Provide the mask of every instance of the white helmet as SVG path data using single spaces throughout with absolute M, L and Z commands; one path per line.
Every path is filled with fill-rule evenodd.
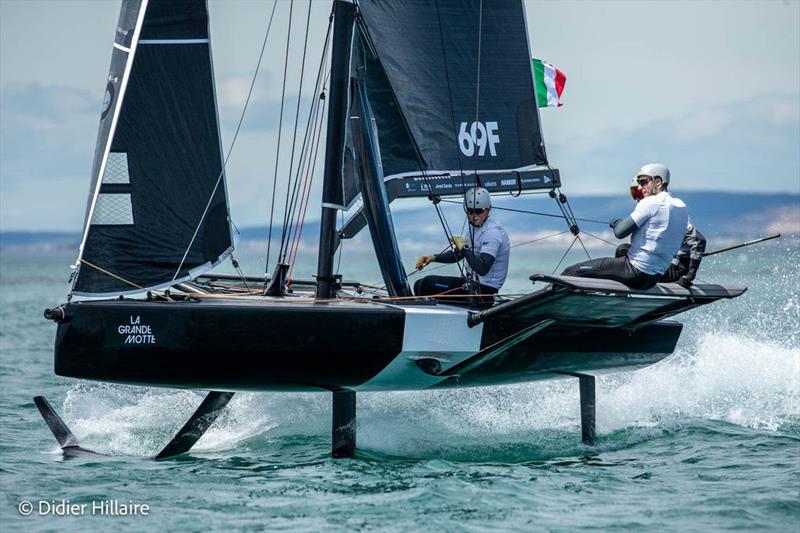
M 491 209 L 491 198 L 489 193 L 486 189 L 479 187 L 469 189 L 465 194 L 464 199 L 464 205 L 466 209 Z
M 642 166 L 637 173 L 635 177 L 644 176 L 649 176 L 653 178 L 659 177 L 664 185 L 667 186 L 670 181 L 670 171 L 666 165 L 659 163 L 649 163 Z

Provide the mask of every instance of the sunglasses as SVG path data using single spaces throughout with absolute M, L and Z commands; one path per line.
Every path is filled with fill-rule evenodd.
M 487 209 L 481 208 L 474 209 L 472 208 L 467 208 L 466 211 L 468 215 L 482 215 L 486 210 Z
M 650 177 L 644 177 L 637 179 L 637 183 L 641 186 L 643 186 L 649 183 L 653 179 Z

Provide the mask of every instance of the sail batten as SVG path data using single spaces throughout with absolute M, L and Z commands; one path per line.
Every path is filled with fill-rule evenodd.
M 93 193 L 87 214 L 73 294 L 92 296 L 110 296 L 163 288 L 200 275 L 226 258 L 233 249 L 219 131 L 208 28 L 208 15 L 205 0 L 161 0 L 157 2 L 125 0 L 122 5 L 99 134 L 93 172 Z M 125 27 L 135 11 L 137 23 L 132 32 Z M 119 76 L 121 56 L 125 56 L 123 76 Z M 130 45 L 129 54 L 119 49 Z

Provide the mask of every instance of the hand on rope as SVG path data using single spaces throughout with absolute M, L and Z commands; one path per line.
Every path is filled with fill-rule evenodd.
M 415 266 L 418 271 L 423 269 L 427 265 L 433 261 L 435 257 L 434 255 L 425 255 L 418 258 Z
M 459 236 L 452 236 L 449 238 L 449 242 L 454 246 L 457 251 L 459 251 L 463 250 L 465 246 L 465 242 L 463 237 Z

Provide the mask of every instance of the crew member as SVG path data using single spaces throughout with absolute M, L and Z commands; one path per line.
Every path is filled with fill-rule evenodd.
M 679 199 L 672 197 L 668 191 L 670 176 L 668 168 L 661 163 L 651 163 L 640 168 L 635 176 L 643 197 L 631 214 L 624 220 L 616 219 L 610 223 L 617 238 L 631 237 L 631 246 L 626 255 L 621 257 L 593 259 L 571 266 L 563 271 L 561 275 L 609 279 L 621 282 L 635 289 L 646 289 L 654 286 L 666 272 L 682 244 L 688 222 L 688 212 L 684 203 Z
M 695 278 L 706 247 L 706 240 L 702 233 L 698 230 L 689 216 L 687 227 L 682 244 L 677 254 L 673 259 L 669 267 L 659 280 L 662 284 L 676 282 L 686 288 L 690 287 Z M 637 182 L 637 175 L 633 177 L 630 187 L 630 192 L 633 199 L 637 202 L 644 198 L 644 192 Z M 626 243 L 617 247 L 616 257 L 626 256 L 631 245 Z
M 491 198 L 488 191 L 480 187 L 468 189 L 464 198 L 464 207 L 468 222 L 463 236 L 454 236 L 450 238 L 453 248 L 442 253 L 422 256 L 416 262 L 417 271 L 432 262 L 443 263 L 454 263 L 464 259 L 465 278 L 450 276 L 427 276 L 417 281 L 414 286 L 415 295 L 459 295 L 476 294 L 482 296 L 479 303 L 491 305 L 493 297 L 501 288 L 506 278 L 509 264 L 510 246 L 509 239 L 500 222 L 490 217 L 491 209 Z M 447 300 L 456 303 L 458 298 Z

